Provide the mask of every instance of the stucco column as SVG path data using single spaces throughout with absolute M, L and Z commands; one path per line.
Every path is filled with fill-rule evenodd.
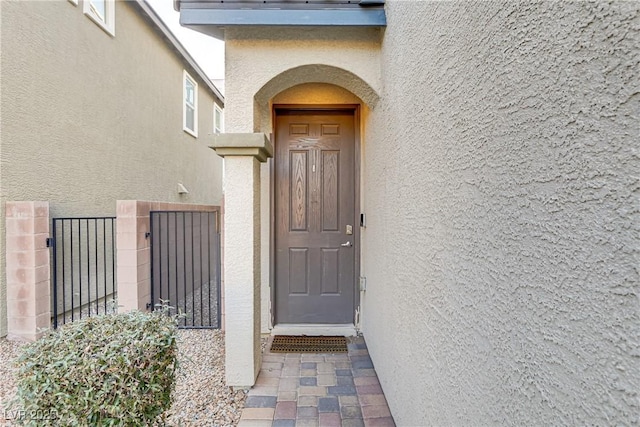
M 49 251 L 45 242 L 50 235 L 49 224 L 49 203 L 45 201 L 7 201 L 6 206 L 6 262 L 8 339 L 35 341 L 50 327 L 51 313 L 51 294 Z
M 212 147 L 216 153 L 224 158 L 224 195 L 225 199 L 224 216 L 224 260 L 223 271 L 225 290 L 225 311 L 226 381 L 228 386 L 247 388 L 253 386 L 259 371 L 261 359 L 260 340 L 260 184 L 260 163 L 273 155 L 272 145 L 264 134 L 256 133 L 216 134 Z

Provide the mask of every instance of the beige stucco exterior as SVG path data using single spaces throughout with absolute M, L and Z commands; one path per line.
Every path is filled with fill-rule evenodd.
M 273 155 L 273 148 L 266 135 L 258 133 L 230 133 L 215 136 L 211 149 L 224 158 L 225 164 L 225 176 L 224 245 L 225 251 L 222 269 L 225 288 L 225 340 L 225 375 L 227 385 L 237 387 L 248 388 L 254 384 L 260 370 L 261 360 L 260 330 L 261 326 L 260 298 L 261 274 L 261 184 L 260 164 Z
M 361 205 L 368 218 L 361 240 L 361 275 L 367 278 L 367 290 L 361 294 L 362 330 L 397 425 L 468 425 L 631 424 L 639 422 L 640 344 L 638 185 L 639 86 L 640 6 L 633 2 L 596 3 L 536 2 L 414 2 L 387 0 L 388 27 L 384 30 L 263 29 L 226 30 L 227 132 L 272 132 L 270 103 L 354 102 L 355 95 L 369 108 L 362 118 L 361 149 Z M 269 165 L 262 165 L 262 282 L 263 330 L 268 329 L 269 251 Z M 329 87 L 304 83 L 332 84 L 349 90 L 352 94 Z
M 77 6 L 67 1 L 0 2 L 1 28 L 1 78 L 2 90 L 1 125 L 0 218 L 4 218 L 4 203 L 9 200 L 45 200 L 50 202 L 50 216 L 116 216 L 116 199 L 148 200 L 221 205 L 222 160 L 207 146 L 211 143 L 214 97 L 205 84 L 154 26 L 150 23 L 132 2 L 115 2 L 115 38 L 106 33 L 83 13 L 82 1 Z M 183 69 L 198 81 L 198 139 L 183 131 Z M 0 336 L 6 335 L 6 280 L 3 272 L 0 276 Z M 0 253 L 4 254 L 5 222 L 0 222 Z M 190 193 L 178 195 L 178 183 L 183 184 Z M 0 260 L 0 272 L 5 270 L 5 255 Z

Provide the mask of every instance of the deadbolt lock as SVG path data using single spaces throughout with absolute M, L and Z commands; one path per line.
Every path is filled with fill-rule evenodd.
M 346 225 L 346 234 L 348 235 L 352 235 L 353 233 L 353 229 L 352 225 Z

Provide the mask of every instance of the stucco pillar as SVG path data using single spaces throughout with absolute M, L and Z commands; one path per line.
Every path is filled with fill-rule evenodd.
M 136 310 L 145 311 L 150 300 L 151 279 L 150 256 L 150 242 L 146 235 L 149 230 L 149 214 L 151 202 L 144 202 L 133 200 L 117 200 L 116 204 L 117 220 L 117 237 L 116 241 L 117 267 L 117 301 L 121 312 Z
M 264 134 L 256 133 L 215 135 L 212 147 L 216 153 L 224 158 L 224 195 L 225 199 L 224 220 L 224 257 L 223 272 L 225 287 L 225 311 L 226 381 L 228 386 L 247 388 L 253 386 L 259 371 L 261 361 L 260 338 L 260 249 L 260 163 L 273 155 L 272 145 Z
M 6 206 L 6 261 L 8 338 L 13 339 L 34 341 L 42 335 L 44 330 L 50 328 L 51 311 L 49 250 L 46 245 L 46 240 L 49 236 L 49 203 L 44 201 L 31 201 L 11 202 L 7 201 Z

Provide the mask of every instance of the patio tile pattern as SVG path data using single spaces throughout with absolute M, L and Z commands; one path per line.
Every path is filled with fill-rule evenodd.
M 395 426 L 363 337 L 350 337 L 348 341 L 348 353 L 342 354 L 273 353 L 269 351 L 272 338 L 270 338 L 263 356 L 263 362 L 256 384 L 250 391 L 238 427 L 262 426 L 283 427 L 350 427 Z

